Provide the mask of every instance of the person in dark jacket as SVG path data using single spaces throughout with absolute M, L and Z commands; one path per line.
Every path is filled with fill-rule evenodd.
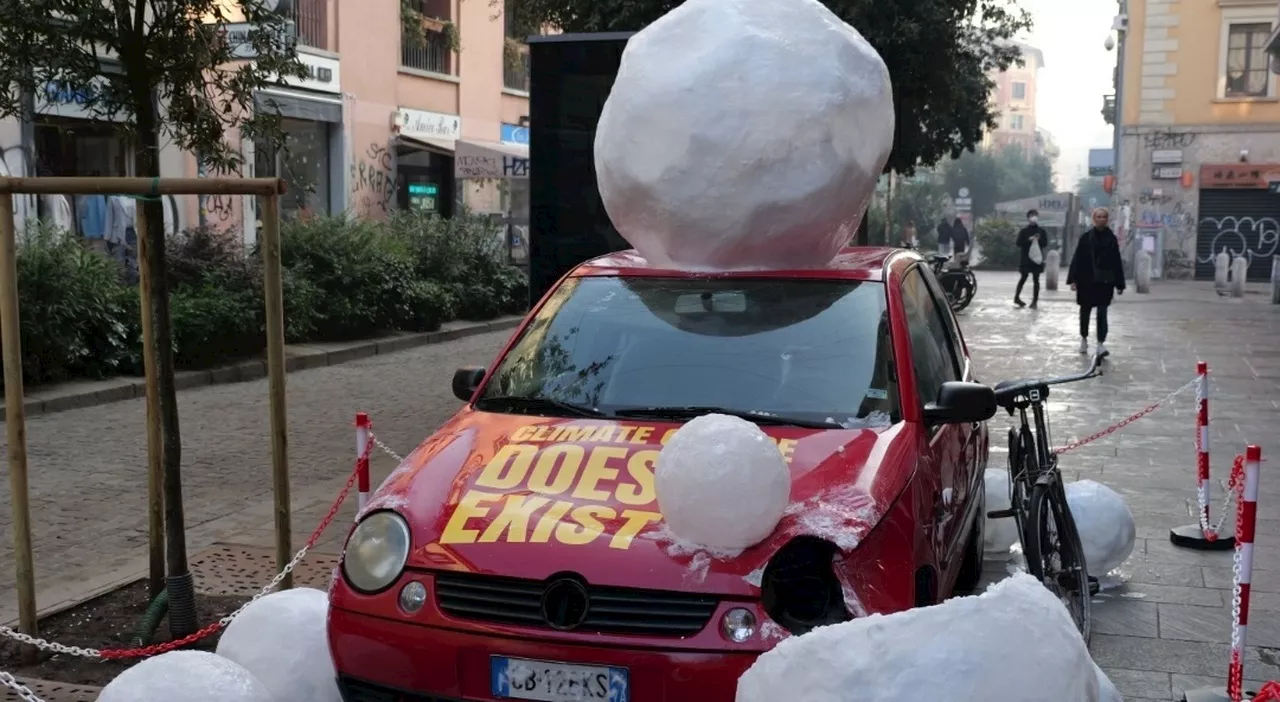
M 953 260 L 963 265 L 967 264 L 970 245 L 970 234 L 960 218 L 955 218 L 952 224 L 951 228 L 952 250 Z
M 1081 337 L 1080 354 L 1088 354 L 1088 335 L 1091 312 L 1096 310 L 1097 354 L 1106 353 L 1105 344 L 1108 332 L 1107 310 L 1113 299 L 1113 294 L 1122 294 L 1125 289 L 1125 280 L 1118 239 L 1108 225 L 1109 213 L 1104 208 L 1097 208 L 1092 215 L 1093 227 L 1082 235 L 1071 262 L 1066 283 L 1075 291 L 1079 308 L 1080 331 Z
M 1014 302 L 1018 307 L 1026 306 L 1020 296 L 1028 276 L 1032 276 L 1033 290 L 1033 298 L 1029 306 L 1033 309 L 1037 307 L 1040 288 L 1040 275 L 1044 269 L 1043 258 L 1044 248 L 1047 242 L 1047 232 L 1038 223 L 1038 210 L 1032 209 L 1027 212 L 1028 224 L 1017 234 L 1016 245 L 1020 250 L 1020 256 L 1019 267 L 1020 277 L 1016 287 Z M 1041 262 L 1034 261 L 1029 254 L 1033 243 L 1037 244 L 1041 252 Z
M 942 218 L 937 226 L 938 244 L 938 250 L 940 254 L 950 256 L 951 252 L 951 227 L 944 217 Z

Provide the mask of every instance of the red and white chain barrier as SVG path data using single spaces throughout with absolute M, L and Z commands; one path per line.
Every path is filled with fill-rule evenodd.
M 371 430 L 371 423 L 367 414 L 359 411 L 356 415 L 356 448 L 357 460 L 356 464 L 357 480 L 357 516 L 363 511 L 368 502 L 370 490 L 369 453 Z
M 137 648 L 96 649 L 65 645 L 45 639 L 34 637 L 5 626 L 0 626 L 0 635 L 41 650 L 84 658 L 103 660 L 121 660 L 146 658 L 184 647 L 209 636 L 224 628 L 251 604 L 275 590 L 289 573 L 296 569 L 336 517 L 349 493 L 360 482 L 367 500 L 369 473 L 369 460 L 372 449 L 376 446 L 400 463 L 404 460 L 375 436 L 367 416 L 361 412 L 357 420 L 364 438 L 362 449 L 358 455 L 353 469 L 329 510 L 303 546 L 285 566 L 257 593 L 247 602 L 230 614 L 190 635 L 170 642 Z M 26 702 L 42 702 L 31 690 L 22 685 L 9 673 L 0 670 L 0 686 L 12 690 Z M 359 423 L 362 416 L 363 426 Z
M 1124 419 L 1092 435 L 1075 441 L 1054 450 L 1055 454 L 1060 455 L 1080 448 L 1117 432 L 1136 421 L 1154 412 L 1164 404 L 1197 384 L 1197 380 L 1193 380 Z
M 1197 504 L 1194 512 L 1198 523 L 1172 528 L 1170 534 L 1171 543 L 1178 546 L 1199 550 L 1228 550 L 1234 547 L 1234 537 L 1230 534 L 1222 535 L 1222 528 L 1227 518 L 1231 514 L 1230 503 L 1236 496 L 1233 488 L 1241 479 L 1243 457 L 1237 457 L 1224 490 L 1224 501 L 1217 523 L 1211 521 L 1211 491 L 1209 412 L 1210 376 L 1207 362 L 1197 362 L 1197 408 L 1194 440 L 1197 469 Z M 1188 500 L 1189 512 L 1191 506 Z
M 1245 451 L 1243 490 L 1238 505 L 1233 571 L 1234 575 L 1233 617 L 1231 643 L 1231 659 L 1228 672 L 1227 692 L 1232 702 L 1241 702 L 1243 693 L 1243 658 L 1247 635 L 1254 538 L 1255 534 L 1261 453 L 1260 447 L 1251 444 Z

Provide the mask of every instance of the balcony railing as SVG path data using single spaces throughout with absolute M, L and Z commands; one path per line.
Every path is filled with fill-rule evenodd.
M 414 35 L 410 33 L 413 29 L 406 29 L 402 36 L 402 52 L 401 65 L 408 68 L 437 73 L 452 75 L 452 52 L 449 40 L 443 31 L 428 31 L 423 34 Z
M 1116 122 L 1116 114 L 1115 95 L 1104 95 L 1104 101 L 1101 113 L 1106 124 L 1114 126 Z
M 329 50 L 328 41 L 328 0 L 298 0 L 295 9 L 295 18 L 299 43 L 306 46 L 325 50 Z
M 530 54 L 526 49 L 521 51 L 518 62 L 514 65 L 509 61 L 504 60 L 504 87 L 508 89 L 529 92 L 529 78 Z

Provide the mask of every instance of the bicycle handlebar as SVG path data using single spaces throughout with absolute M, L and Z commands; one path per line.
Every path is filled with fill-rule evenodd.
M 1107 351 L 1094 355 L 1090 367 L 1084 372 L 1071 375 L 1048 378 L 1029 379 L 1001 382 L 994 388 L 997 404 L 1003 407 L 1008 407 L 1020 396 L 1026 395 L 1032 389 L 1070 383 L 1088 379 L 1101 375 L 1101 367 L 1103 359 L 1107 356 Z

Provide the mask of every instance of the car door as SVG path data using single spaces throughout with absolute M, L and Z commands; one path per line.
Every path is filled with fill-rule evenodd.
M 913 370 L 917 392 L 916 400 L 922 406 L 935 401 L 943 383 L 960 379 L 961 372 L 949 333 L 937 299 L 926 277 L 931 274 L 922 265 L 916 265 L 907 271 L 902 281 L 902 298 L 908 324 Z M 921 426 L 921 471 L 935 483 L 931 519 L 933 546 L 942 572 L 947 573 L 958 561 L 963 522 L 958 494 L 965 489 L 964 450 L 967 439 L 967 427 L 959 425 L 942 425 L 933 427 Z

